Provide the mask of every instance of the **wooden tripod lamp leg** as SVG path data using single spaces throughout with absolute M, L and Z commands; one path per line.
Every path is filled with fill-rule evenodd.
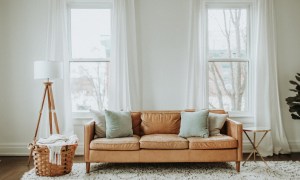
M 51 136 L 53 134 L 52 121 L 52 116 L 54 119 L 56 130 L 56 131 L 58 134 L 60 133 L 58 124 L 57 117 L 55 110 L 54 98 L 53 95 L 52 86 L 52 82 L 48 82 L 50 81 L 43 83 L 45 84 L 45 88 L 44 92 L 43 97 L 41 108 L 39 113 L 38 122 L 36 128 L 35 134 L 34 137 L 33 142 L 35 145 L 36 141 L 37 134 L 39 127 L 41 118 L 44 105 L 46 97 L 47 94 L 48 98 L 48 102 L 49 116 L 49 120 L 50 132 Z M 30 165 L 31 157 L 32 159 L 33 148 L 31 148 L 28 161 L 28 165 Z
M 38 121 L 35 132 L 33 140 L 33 143 L 37 142 L 36 141 L 36 139 L 39 127 L 42 114 L 43 109 L 46 96 L 46 94 L 48 90 L 48 86 L 46 84 L 45 88 L 42 101 L 41 107 L 39 113 Z M 32 156 L 33 150 L 33 146 L 30 151 L 28 162 L 28 167 L 30 164 L 30 163 Z
M 51 97 L 51 93 L 50 88 L 51 90 L 51 85 L 52 84 L 48 83 L 48 89 L 47 87 L 48 91 L 47 90 L 48 98 L 48 102 L 49 116 L 49 120 L 50 134 L 51 135 L 53 134 L 52 127 L 52 104 Z
M 58 124 L 57 115 L 55 109 L 54 97 L 53 96 L 52 86 L 49 87 L 50 94 L 50 98 L 52 103 L 51 104 L 52 107 L 51 108 L 53 112 L 54 121 L 56 129 L 56 131 L 59 135 L 60 132 Z

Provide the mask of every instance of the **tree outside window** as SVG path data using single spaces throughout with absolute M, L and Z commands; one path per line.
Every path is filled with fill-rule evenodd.
M 80 6 L 71 7 L 69 11 L 70 31 L 71 59 L 70 60 L 70 88 L 72 108 L 72 112 L 87 112 L 91 109 L 102 110 L 108 107 L 108 91 L 107 93 L 108 86 L 109 66 L 111 47 L 111 9 L 106 6 L 102 7 L 102 4 L 99 4 L 99 8 L 93 6 L 89 8 L 84 5 Z
M 248 111 L 249 94 L 248 91 L 249 85 L 248 81 L 249 75 L 249 33 L 248 8 L 217 8 L 219 9 L 209 8 L 208 11 L 208 45 L 209 89 L 209 107 L 216 109 L 220 108 L 229 111 Z

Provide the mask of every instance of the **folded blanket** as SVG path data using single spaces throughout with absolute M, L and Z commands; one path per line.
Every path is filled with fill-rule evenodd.
M 58 134 L 54 134 L 47 138 L 41 138 L 37 141 L 37 145 L 45 145 L 48 147 L 49 151 L 49 162 L 53 164 L 60 165 L 61 165 L 61 150 L 62 146 L 67 145 L 77 144 L 78 142 L 78 137 L 75 135 L 73 135 L 69 137 L 62 135 Z
M 67 143 L 68 144 L 74 144 L 78 142 L 78 137 L 76 135 L 73 135 L 69 136 Z
M 48 144 L 47 146 L 49 150 L 49 162 L 53 164 L 60 165 L 61 165 L 61 149 L 63 145 L 60 145 L 57 143 L 52 145 Z
M 58 141 L 62 141 L 67 142 L 65 141 L 69 140 L 69 137 L 59 134 L 52 134 L 50 137 L 46 138 L 40 138 L 37 143 L 42 144 L 52 144 Z

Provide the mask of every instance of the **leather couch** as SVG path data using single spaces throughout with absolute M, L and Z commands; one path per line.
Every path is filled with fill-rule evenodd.
M 186 139 L 178 136 L 180 125 L 180 111 L 143 111 L 141 112 L 131 112 L 132 120 L 132 124 L 134 136 L 130 137 L 109 139 L 105 138 L 100 138 L 94 139 L 95 131 L 95 122 L 92 121 L 84 125 L 84 157 L 86 164 L 86 172 L 90 173 L 90 163 L 97 162 L 131 163 L 133 162 L 150 163 L 175 162 L 236 162 L 236 171 L 240 172 L 240 162 L 242 159 L 242 124 L 229 119 L 226 120 L 225 124 L 221 130 L 222 135 L 216 136 L 211 136 L 207 138 L 192 137 Z M 224 110 L 210 110 L 210 112 L 224 114 Z

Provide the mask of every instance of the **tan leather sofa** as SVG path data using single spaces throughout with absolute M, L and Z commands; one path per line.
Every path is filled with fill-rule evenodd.
M 236 162 L 236 170 L 240 172 L 240 162 L 242 159 L 242 124 L 229 119 L 228 118 L 224 126 L 221 130 L 221 136 L 212 136 L 208 138 L 191 137 L 186 139 L 178 136 L 180 125 L 180 111 L 145 111 L 141 112 L 131 112 L 134 137 L 116 138 L 112 139 L 102 138 L 94 139 L 95 129 L 95 122 L 91 121 L 84 126 L 84 156 L 86 164 L 86 172 L 90 173 L 90 163 L 97 162 L 133 163 L 131 162 L 149 163 L 172 162 L 228 162 L 232 161 Z M 212 110 L 209 112 L 224 114 L 224 110 Z

